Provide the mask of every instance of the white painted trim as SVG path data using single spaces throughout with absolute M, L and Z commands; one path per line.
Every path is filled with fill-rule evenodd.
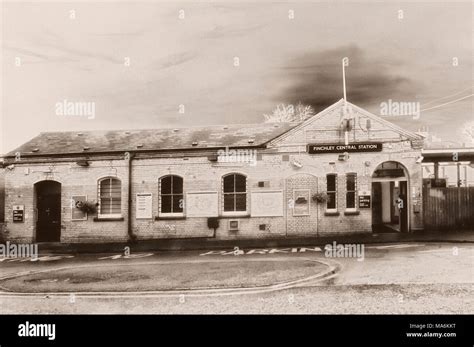
M 397 178 L 393 178 L 388 177 L 384 178 L 372 178 L 372 182 L 393 182 L 397 181 L 399 182 L 403 181 L 407 181 L 409 180 L 405 177 Z

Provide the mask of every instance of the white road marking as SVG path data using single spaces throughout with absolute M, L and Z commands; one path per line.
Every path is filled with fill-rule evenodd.
M 367 246 L 367 248 L 384 249 L 396 249 L 409 248 L 425 246 L 424 244 L 414 244 L 416 245 L 410 244 L 402 244 L 398 245 L 399 244 L 395 245 L 379 246 Z
M 449 248 L 443 248 L 433 249 L 420 251 L 417 253 L 439 253 L 437 252 L 444 253 L 453 253 L 453 248 L 451 247 Z M 470 251 L 469 250 L 468 248 L 461 248 L 457 247 L 457 252 L 463 251 L 466 250 Z M 474 250 L 471 250 L 471 252 L 474 252 Z
M 286 253 L 295 253 L 316 252 L 320 252 L 323 250 L 319 247 L 299 247 L 294 248 L 276 248 L 268 250 L 269 249 L 251 249 L 247 251 L 242 249 L 234 249 L 234 251 L 226 251 L 222 250 L 218 251 L 210 251 L 200 254 L 200 256 L 215 255 L 240 255 L 263 254 Z

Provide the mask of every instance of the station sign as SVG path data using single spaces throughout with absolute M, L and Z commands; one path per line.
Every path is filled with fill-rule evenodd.
M 337 153 L 352 152 L 378 152 L 382 151 L 382 143 L 356 143 L 347 145 L 341 144 L 309 144 L 307 148 L 308 153 L 311 154 Z

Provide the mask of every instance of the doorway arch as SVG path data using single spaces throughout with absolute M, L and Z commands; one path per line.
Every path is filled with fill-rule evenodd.
M 375 169 L 372 175 L 372 228 L 373 232 L 408 232 L 410 228 L 409 214 L 409 175 L 408 171 L 404 165 L 396 161 L 386 161 L 379 164 Z
M 61 184 L 60 182 L 49 180 L 37 182 L 34 186 L 36 214 L 36 242 L 60 242 L 61 232 Z

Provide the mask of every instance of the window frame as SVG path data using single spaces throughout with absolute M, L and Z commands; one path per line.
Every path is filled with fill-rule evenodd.
M 98 203 L 97 216 L 99 219 L 118 218 L 122 218 L 122 195 L 123 197 L 122 188 L 122 181 L 120 178 L 113 176 L 108 176 L 106 177 L 100 178 L 98 181 L 97 189 Z M 102 213 L 102 203 L 101 188 L 102 182 L 106 181 L 107 180 L 115 180 L 119 182 L 120 184 L 120 213 L 105 213 L 107 214 Z M 110 197 L 111 201 L 114 198 Z
M 224 216 L 233 216 L 231 217 L 245 216 L 249 215 L 249 195 L 250 193 L 248 189 L 248 179 L 247 175 L 237 172 L 232 172 L 227 174 L 226 174 L 221 177 L 221 215 Z M 234 195 L 239 194 L 245 194 L 245 211 L 225 211 L 225 195 L 232 194 Z M 224 182 L 225 178 L 229 176 L 237 176 L 237 175 L 245 177 L 245 192 L 236 192 L 235 181 L 235 177 L 234 178 L 234 192 L 224 192 Z M 234 199 L 234 210 L 236 207 L 236 202 Z
M 325 207 L 325 211 L 330 213 L 339 211 L 338 210 L 338 174 L 334 173 L 328 173 L 330 174 L 326 174 L 326 193 L 328 197 L 328 199 L 326 202 Z M 334 191 L 329 191 L 328 188 L 328 177 L 330 176 L 334 176 L 335 185 L 334 186 Z M 329 198 L 329 193 L 334 193 L 335 208 L 328 208 Z
M 345 203 L 345 211 L 349 212 L 353 212 L 358 211 L 357 200 L 357 195 L 358 197 L 357 190 L 357 173 L 353 172 L 349 172 L 351 173 L 346 173 L 346 178 Z M 347 197 L 349 192 L 353 192 L 354 194 L 354 207 L 347 207 Z M 350 176 L 354 176 L 354 190 L 348 190 L 348 184 L 349 182 L 348 177 Z
M 168 175 L 161 176 L 158 180 L 158 217 L 185 217 L 185 205 L 186 207 L 185 200 L 184 179 L 182 176 L 174 174 L 166 174 Z M 182 212 L 162 212 L 162 195 L 171 196 L 173 202 L 173 196 L 180 195 L 182 196 L 183 203 Z M 162 194 L 162 179 L 166 178 L 171 177 L 171 194 Z M 181 192 L 180 194 L 176 193 L 175 195 L 173 192 L 173 177 L 179 177 L 182 183 Z M 173 205 L 171 202 L 171 209 L 173 209 Z

